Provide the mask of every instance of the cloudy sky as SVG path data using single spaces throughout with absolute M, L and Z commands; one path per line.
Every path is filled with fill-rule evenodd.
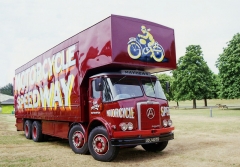
M 215 66 L 216 60 L 223 51 L 223 48 L 227 46 L 227 42 L 231 40 L 234 34 L 240 32 L 240 0 L 154 0 L 123 0 L 119 1 L 113 0 L 68 0 L 64 1 L 54 0 L 0 0 L 0 87 L 12 82 L 15 73 L 15 69 L 66 39 L 113 14 L 143 19 L 161 24 L 174 29 L 175 31 L 177 59 L 185 54 L 186 47 L 192 44 L 201 46 L 205 60 L 213 72 L 217 74 L 218 72 Z

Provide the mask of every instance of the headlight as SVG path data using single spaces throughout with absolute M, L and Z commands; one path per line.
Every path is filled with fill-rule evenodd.
M 168 121 L 168 125 L 169 127 L 172 126 L 172 120 L 169 119 Z
M 120 126 L 122 131 L 126 131 L 128 127 L 129 126 L 125 123 L 120 123 L 120 125 L 118 126 Z
M 120 126 L 122 131 L 131 130 L 129 131 L 133 130 L 133 124 L 131 122 L 127 123 L 122 122 L 122 123 L 119 124 L 119 126 Z
M 130 121 L 128 124 L 128 130 L 133 130 L 133 125 Z
M 163 120 L 163 126 L 166 127 L 168 126 L 168 121 L 167 120 Z

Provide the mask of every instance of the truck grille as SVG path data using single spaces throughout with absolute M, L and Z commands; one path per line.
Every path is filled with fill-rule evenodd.
M 161 117 L 160 114 L 160 107 L 158 102 L 139 102 L 141 103 L 137 103 L 138 119 L 138 129 L 141 130 L 156 129 L 160 128 Z

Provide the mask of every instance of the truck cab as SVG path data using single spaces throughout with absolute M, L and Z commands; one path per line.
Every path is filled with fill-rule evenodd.
M 90 127 L 91 130 L 91 124 L 95 124 L 98 122 L 104 122 L 104 125 L 109 134 L 109 138 L 103 135 L 98 135 L 95 139 L 90 136 L 89 139 L 95 141 L 95 146 L 93 143 L 93 151 L 100 155 L 106 154 L 110 148 L 115 148 L 121 146 L 128 146 L 130 147 L 138 145 L 142 145 L 143 148 L 148 151 L 162 151 L 167 145 L 169 140 L 174 138 L 172 122 L 170 118 L 170 113 L 167 100 L 160 83 L 156 76 L 144 71 L 128 70 L 122 70 L 119 72 L 111 72 L 101 73 L 90 77 L 89 83 L 90 87 L 89 96 L 89 109 Z

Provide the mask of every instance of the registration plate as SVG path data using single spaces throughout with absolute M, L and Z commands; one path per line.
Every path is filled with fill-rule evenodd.
M 145 139 L 145 142 L 148 143 L 159 142 L 159 137 L 154 137 L 156 138 L 149 138 Z

